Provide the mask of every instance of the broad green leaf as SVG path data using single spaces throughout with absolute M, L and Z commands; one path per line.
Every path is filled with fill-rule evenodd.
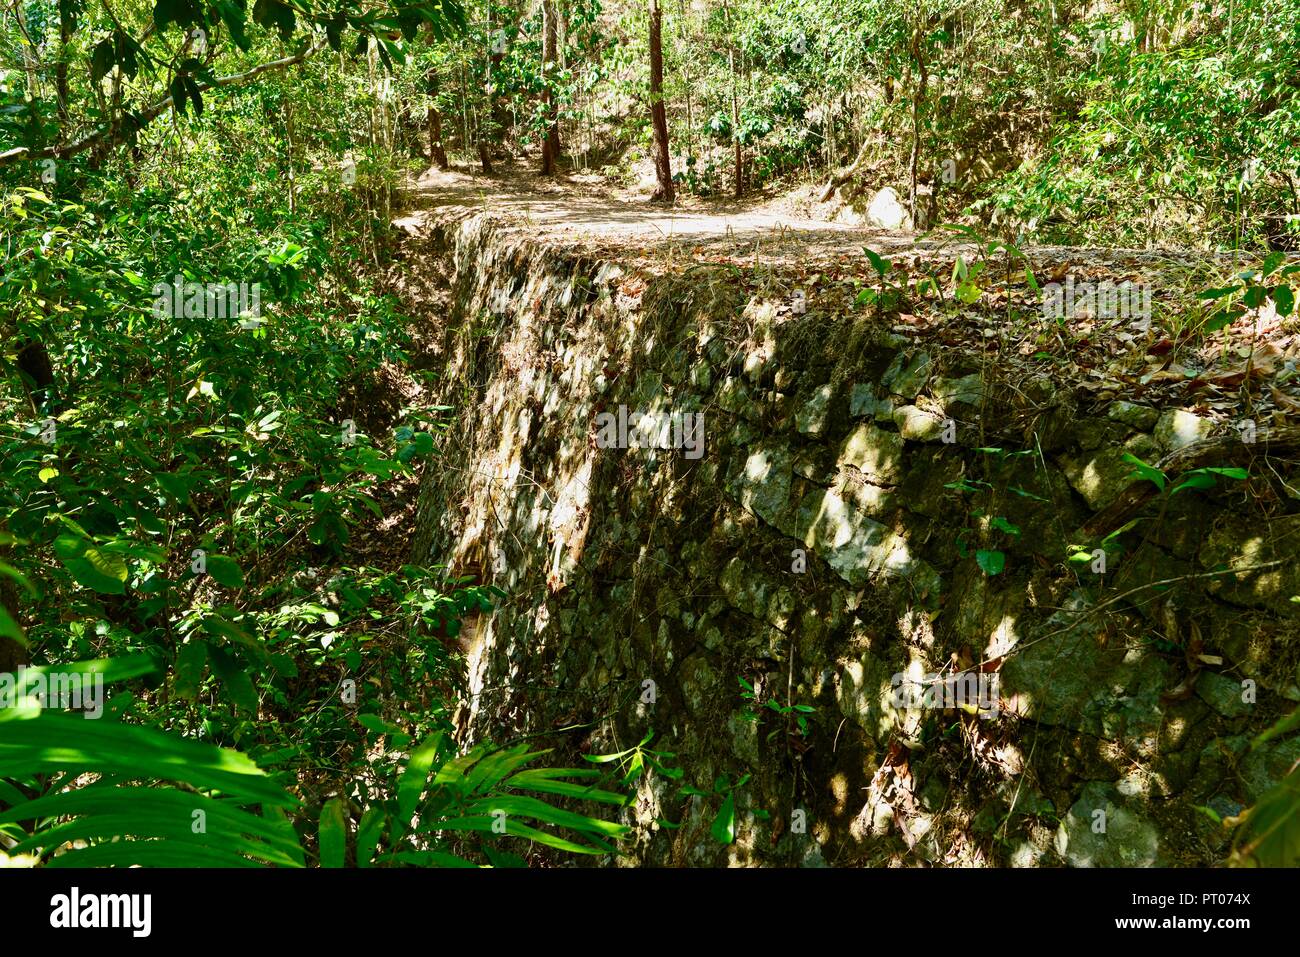
M 1196 489 L 1200 490 L 1212 488 L 1217 484 L 1213 476 L 1206 474 L 1199 474 L 1195 475 L 1191 475 L 1172 488 L 1170 494 L 1171 496 L 1185 489 Z
M 154 478 L 167 496 L 175 502 L 182 503 L 187 500 L 190 493 L 192 480 L 191 476 L 161 472 L 155 475 Z
M 1295 868 L 1300 865 L 1300 768 L 1296 768 L 1282 781 L 1262 796 L 1256 805 L 1248 811 L 1238 833 L 1238 838 L 1233 857 L 1233 863 L 1267 867 Z
M 251 49 L 251 43 L 246 33 L 245 8 L 243 4 L 234 2 L 230 0 L 218 0 L 215 6 L 223 22 L 230 32 L 231 38 L 240 49 L 247 52 Z
M 223 649 L 211 645 L 208 650 L 208 659 L 221 681 L 232 704 L 244 712 L 255 716 L 259 708 L 259 696 L 246 669 Z
M 591 844 L 582 844 L 524 824 L 507 816 L 504 820 L 504 830 L 507 835 L 527 838 L 549 847 L 570 853 L 589 855 L 609 854 L 612 850 L 609 846 L 595 838 L 591 838 Z M 452 817 L 432 824 L 432 830 L 477 833 L 498 833 L 494 827 L 499 819 L 490 815 Z
M 1200 291 L 1197 296 L 1201 299 L 1213 301 L 1226 297 L 1240 290 L 1245 287 L 1239 285 L 1235 285 L 1224 287 L 1212 288 Z
M 467 770 L 487 753 L 489 749 L 487 745 L 479 745 L 462 755 L 445 762 L 439 769 L 434 778 L 434 785 L 448 786 L 460 791 L 465 790 L 465 774 Z
M 1256 737 L 1252 743 L 1252 749 L 1259 748 L 1271 740 L 1285 735 L 1300 728 L 1300 708 L 1297 709 L 1281 719 Z
M 125 778 L 180 781 L 197 788 L 218 790 L 231 797 L 263 804 L 290 807 L 297 803 L 243 754 L 147 728 L 120 724 L 31 707 L 0 708 L 0 778 L 66 771 L 80 773 L 91 771 L 111 772 Z
M 734 794 L 728 793 L 725 798 L 722 805 L 711 826 L 710 831 L 713 837 L 724 845 L 729 845 L 734 841 L 735 833 L 735 809 Z
M 76 674 L 86 676 L 99 676 L 105 685 L 153 674 L 158 671 L 158 662 L 150 655 L 144 652 L 101 659 L 95 659 L 58 665 L 42 666 L 28 666 L 23 673 L 28 680 L 28 686 L 38 676 L 48 676 L 54 673 L 63 674 Z
M 358 868 L 367 868 L 371 866 L 385 825 L 388 821 L 388 815 L 380 805 L 372 805 L 365 810 L 358 825 L 356 847 L 356 860 Z
M 436 732 L 412 752 L 397 785 L 398 823 L 403 827 L 408 826 L 413 816 L 420 797 L 424 790 L 431 770 L 442 747 L 443 739 L 443 732 Z
M 1003 552 L 995 550 L 977 550 L 976 555 L 977 564 L 987 574 L 991 576 L 1000 574 L 1004 570 L 1006 557 Z
M 25 647 L 27 643 L 23 630 L 3 606 L 0 606 L 0 637 L 11 639 L 21 645 Z
M 122 836 L 167 838 L 200 846 L 218 847 L 282 866 L 302 866 L 302 853 L 295 833 L 287 821 L 258 817 L 228 801 L 166 787 L 122 787 L 101 782 L 75 790 L 56 793 L 28 801 L 0 815 L 0 824 L 42 817 L 70 817 L 74 820 L 40 831 L 17 845 L 10 853 L 22 853 L 41 847 L 54 847 L 71 841 Z
M 219 615 L 209 615 L 203 621 L 203 630 L 211 635 L 222 637 L 241 645 L 252 648 L 259 647 L 256 639 L 240 626 Z
M 348 821 L 343 800 L 338 796 L 326 802 L 320 815 L 318 836 L 321 867 L 335 869 L 344 867 L 345 862 L 348 827 Z
M 611 837 L 619 837 L 629 833 L 630 827 L 554 807 L 538 799 L 521 795 L 493 795 L 474 802 L 465 808 L 467 815 L 479 813 L 491 816 L 492 812 L 503 811 L 512 818 L 523 818 L 543 823 L 564 827 L 581 832 L 593 833 Z
M 55 553 L 77 582 L 84 587 L 103 593 L 120 595 L 125 593 L 125 584 L 128 574 L 126 562 L 121 556 L 94 546 L 90 541 L 66 533 L 59 536 L 54 543 Z
M 1208 467 L 1190 471 L 1185 474 L 1182 481 L 1170 492 L 1171 496 L 1184 488 L 1201 489 L 1207 489 L 1215 486 L 1217 477 L 1221 477 L 1241 481 L 1248 479 L 1249 475 L 1247 469 L 1236 467 Z
M 206 664 L 208 651 L 206 642 L 191 636 L 191 639 L 181 646 L 176 659 L 175 670 L 174 689 L 181 698 L 192 701 L 196 697 Z
M 1122 461 L 1134 466 L 1134 471 L 1127 477 L 1144 479 L 1156 485 L 1159 490 L 1163 492 L 1166 486 L 1167 480 L 1163 472 L 1149 465 L 1130 453 L 1125 453 L 1122 457 Z
M 1295 308 L 1295 295 L 1293 290 L 1289 286 L 1281 285 L 1274 289 L 1273 294 L 1274 301 L 1278 314 L 1282 316 L 1289 316 Z
M 104 843 L 64 852 L 50 860 L 46 866 L 53 868 L 150 867 L 173 868 L 263 868 L 264 864 L 222 849 L 196 846 L 180 842 L 161 840 L 144 840 L 138 841 Z
M 991 519 L 991 525 L 995 528 L 1008 534 L 1015 536 L 1020 535 L 1021 529 L 1000 515 Z
M 534 791 L 544 794 L 557 794 L 561 797 L 574 797 L 586 801 L 598 801 L 602 804 L 625 805 L 629 799 L 628 795 L 600 789 L 593 784 L 576 784 L 561 778 L 575 778 L 579 775 L 586 776 L 586 772 L 564 767 L 535 767 L 516 772 L 504 781 L 503 787 L 519 789 L 523 791 Z M 590 774 L 591 778 L 599 778 L 601 772 L 593 770 Z
M 219 555 L 209 555 L 206 559 L 207 572 L 220 584 L 227 588 L 234 589 L 244 588 L 245 581 L 243 572 L 238 563 L 231 557 Z
M 526 745 L 517 746 L 495 752 L 486 756 L 474 767 L 466 773 L 466 786 L 471 792 L 485 793 L 512 772 L 532 759 L 549 752 L 545 751 L 529 752 Z

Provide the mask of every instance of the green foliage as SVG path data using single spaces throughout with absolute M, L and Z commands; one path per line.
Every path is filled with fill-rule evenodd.
M 133 140 L 169 105 L 180 118 L 191 108 L 194 119 L 203 117 L 206 99 L 219 85 L 218 68 L 228 66 L 226 77 L 237 76 L 277 59 L 269 52 L 280 44 L 294 44 L 293 55 L 308 56 L 326 44 L 307 45 L 318 30 L 332 49 L 342 53 L 344 40 L 355 36 L 354 56 L 373 47 L 378 58 L 390 70 L 407 56 L 405 48 L 423 28 L 440 40 L 466 29 L 466 13 L 457 0 L 443 0 L 397 5 L 326 4 L 302 0 L 257 0 L 250 11 L 243 2 L 194 3 L 189 0 L 158 0 L 104 16 L 99 10 L 60 5 L 59 24 L 34 21 L 33 45 L 45 43 L 47 31 L 56 34 L 62 55 L 89 68 L 64 72 L 57 95 L 46 96 L 42 86 L 29 86 L 24 97 L 9 89 L 0 90 L 0 136 L 17 141 L 35 155 L 52 150 L 59 157 L 87 148 L 96 143 Z M 112 84 L 112 95 L 105 112 L 101 83 Z M 67 128 L 74 119 L 80 129 Z
M 1237 8 L 1196 9 L 1146 7 L 1127 24 L 1118 18 L 1084 17 L 1060 30 L 1060 53 L 1071 66 L 1049 85 L 1051 107 L 1063 106 L 1046 147 L 989 192 L 990 205 L 1038 227 L 1049 241 L 1106 242 L 1130 247 L 1154 239 L 1176 243 L 1295 242 L 1285 217 L 1296 212 L 1292 145 L 1300 122 L 1300 104 L 1294 80 L 1300 47 L 1296 6 L 1283 0 L 1253 0 Z
M 1285 777 L 1262 796 L 1256 804 L 1229 822 L 1237 826 L 1235 843 L 1231 863 L 1237 866 L 1294 867 L 1300 864 L 1300 767 L 1293 767 Z M 1275 725 L 1258 736 L 1251 744 L 1254 749 L 1300 728 L 1300 709 L 1278 721 Z
M 710 835 L 721 844 L 728 845 L 734 843 L 737 827 L 737 792 L 753 777 L 748 774 L 743 775 L 733 782 L 727 774 L 721 774 L 714 780 L 711 791 L 704 791 L 687 785 L 681 789 L 681 795 L 701 797 L 711 802 L 721 800 L 710 826 Z M 765 816 L 756 811 L 755 816 Z
M 1286 255 L 1281 252 L 1273 252 L 1264 259 L 1259 270 L 1246 270 L 1237 274 L 1230 285 L 1200 291 L 1199 298 L 1207 308 L 1214 309 L 1204 316 L 1197 330 L 1201 333 L 1212 333 L 1232 324 L 1251 312 L 1258 313 L 1270 308 L 1277 316 L 1286 317 L 1294 314 L 1296 297 L 1293 277 L 1300 273 L 1300 263 L 1288 263 Z
M 417 322 L 393 297 L 392 220 L 402 182 L 423 169 L 424 129 L 437 116 L 454 157 L 495 159 L 534 149 L 557 118 L 575 166 L 630 165 L 648 139 L 647 19 L 643 5 L 560 3 L 557 58 L 543 63 L 543 10 L 491 0 L 329 5 L 314 0 L 157 0 L 112 5 L 30 2 L 0 9 L 0 471 L 0 647 L 62 672 L 93 668 L 131 686 L 99 721 L 27 708 L 0 711 L 0 828 L 19 854 L 44 864 L 513 865 L 533 848 L 610 855 L 626 829 L 578 806 L 626 806 L 626 790 L 653 775 L 680 782 L 686 774 L 651 738 L 575 769 L 531 767 L 543 752 L 485 746 L 461 755 L 450 744 L 450 711 L 464 677 L 454 640 L 467 616 L 490 613 L 502 590 L 394 557 L 385 537 L 410 518 L 394 509 L 436 457 L 456 410 L 419 404 L 427 363 Z M 810 179 L 862 207 L 862 188 L 887 184 L 963 221 L 942 231 L 955 243 L 951 311 L 979 304 L 1004 276 L 1041 291 L 1027 254 L 1009 239 L 1288 247 L 1296 242 L 1300 16 L 1286 0 L 1250 0 L 1225 9 L 1041 5 L 1014 11 L 992 0 L 953 5 L 875 0 L 741 0 L 665 10 L 666 97 L 679 183 L 701 196 Z M 987 576 L 1001 575 L 1024 544 L 1013 506 L 1051 494 L 1012 470 L 1032 452 L 987 448 L 988 463 L 947 486 L 977 501 L 955 547 Z M 1266 312 L 1294 321 L 1297 266 L 1279 251 L 1200 296 L 1186 331 L 1208 334 Z M 1294 859 L 1294 774 L 1255 808 L 1241 829 L 1241 855 L 1261 862 Z M 905 265 L 864 248 L 870 281 L 854 302 L 884 318 L 909 293 Z M 740 678 L 746 719 L 777 716 L 769 736 L 802 747 L 813 707 L 761 695 Z M 1172 497 L 1247 479 L 1246 469 L 1205 466 L 1174 478 L 1130 455 L 1134 476 Z M 721 776 L 707 792 L 715 839 L 735 841 L 739 781 Z M 239 308 L 207 309 L 208 294 L 227 283 L 241 290 Z M 1059 540 L 1073 569 L 1092 561 L 1093 549 Z M 915 286 L 944 298 L 947 286 L 934 274 Z M 409 377 L 402 389 L 383 388 L 396 369 Z M 1100 544 L 1113 555 L 1128 524 Z
M 6 851 L 10 857 L 30 856 L 58 867 L 127 866 L 302 866 L 304 857 L 286 813 L 299 803 L 243 754 L 145 727 L 51 711 L 32 703 L 0 709 L 0 831 L 15 843 Z M 80 673 L 112 680 L 153 669 L 122 661 L 81 663 Z
M 628 832 L 628 827 L 594 816 L 564 809 L 546 798 L 620 806 L 627 804 L 627 795 L 597 787 L 603 774 L 595 769 L 526 767 L 548 751 L 529 751 L 526 745 L 497 749 L 485 744 L 459 755 L 439 732 L 411 751 L 403 767 L 393 769 L 391 798 L 367 805 L 357 825 L 351 857 L 359 867 L 414 865 L 421 866 L 506 866 L 522 863 L 520 856 L 508 850 L 510 837 L 564 852 L 587 855 L 616 854 L 613 842 Z M 321 866 L 340 867 L 346 862 L 350 831 L 342 800 L 335 797 L 323 807 L 317 833 Z
M 287 815 L 299 804 L 242 754 L 146 728 L 46 711 L 34 705 L 1 709 L 0 779 L 0 830 L 15 843 L 7 852 L 12 858 L 30 855 L 53 866 L 303 866 L 304 852 Z M 564 852 L 609 855 L 628 827 L 557 807 L 534 794 L 623 806 L 628 796 L 597 788 L 598 770 L 524 767 L 545 752 L 530 752 L 522 745 L 500 750 L 484 746 L 456 756 L 440 733 L 413 751 L 397 777 L 392 798 L 366 806 L 357 829 L 353 858 L 359 866 L 473 866 L 466 853 L 498 864 L 509 855 L 495 846 L 499 837 L 512 836 Z M 319 864 L 324 867 L 345 866 L 350 830 L 347 801 L 337 797 L 326 802 L 320 812 L 317 842 Z M 93 783 L 68 787 L 87 774 L 95 775 Z M 159 781 L 176 781 L 182 788 L 159 785 Z
M 586 761 L 596 764 L 604 764 L 617 762 L 620 775 L 619 786 L 626 789 L 631 787 L 644 777 L 652 773 L 660 775 L 668 780 L 680 780 L 684 775 L 683 768 L 673 767 L 670 763 L 675 756 L 674 752 L 651 750 L 647 746 L 654 736 L 654 731 L 649 731 L 634 747 L 617 752 L 600 755 L 583 755 Z
M 765 708 L 787 720 L 768 734 L 768 741 L 772 740 L 784 730 L 788 733 L 792 731 L 791 723 L 801 737 L 807 737 L 809 730 L 807 715 L 815 712 L 815 708 L 809 705 L 788 703 L 783 704 L 775 698 L 761 700 L 753 685 L 738 676 L 741 691 L 740 696 L 742 700 L 752 703 L 756 707 Z M 747 720 L 757 722 L 761 716 L 753 707 L 746 707 L 741 716 Z
M 100 723 L 47 712 L 23 719 L 24 734 L 63 734 L 76 763 L 46 768 L 34 752 L 11 750 L 0 800 L 8 834 L 41 862 L 192 864 L 448 863 L 452 839 L 471 842 L 457 852 L 491 863 L 509 858 L 479 826 L 492 809 L 508 812 L 507 836 L 562 851 L 609 853 L 622 828 L 539 799 L 608 801 L 587 769 L 522 768 L 537 755 L 481 749 L 466 761 L 445 743 L 416 753 L 439 775 L 453 765 L 483 775 L 469 783 L 442 777 L 419 808 L 420 788 L 377 803 L 373 747 L 398 755 L 416 740 L 444 742 L 460 672 L 451 645 L 465 616 L 489 611 L 502 590 L 444 577 L 441 569 L 353 562 L 355 528 L 387 520 L 386 488 L 413 480 L 434 457 L 449 411 L 372 397 L 387 368 L 409 367 L 412 326 L 376 270 L 391 239 L 391 189 L 408 162 L 367 59 L 303 58 L 291 83 L 275 68 L 252 82 L 208 83 L 304 50 L 279 44 L 322 25 L 333 47 L 353 30 L 382 65 L 397 71 L 424 24 L 438 41 L 466 23 L 456 3 L 384 8 L 219 4 L 211 9 L 164 0 L 102 31 L 103 9 L 85 10 L 65 46 L 95 43 L 85 77 L 72 68 L 60 109 L 44 84 L 33 99 L 3 81 L 0 134 L 23 144 L 1 164 L 0 419 L 0 576 L 21 588 L 24 605 L 0 608 L 0 638 L 24 643 L 32 659 L 66 672 L 85 656 L 148 662 L 149 681 Z M 29 157 L 117 122 L 124 133 L 57 157 L 49 180 Z M 241 289 L 241 308 L 213 310 L 191 292 L 220 282 Z M 222 763 L 269 783 L 254 795 L 204 770 Z M 196 25 L 206 28 L 202 60 L 176 53 Z M 172 93 L 175 121 L 150 125 L 149 106 Z M 111 88 L 120 74 L 132 80 L 104 114 L 98 84 Z M 26 370 L 33 351 L 49 359 L 50 382 L 37 382 Z M 206 813 L 206 831 L 192 831 L 191 810 Z M 98 775 L 90 784 L 60 793 L 80 774 Z M 384 786 L 398 794 L 396 761 Z M 184 774 L 168 766 L 189 754 Z M 258 766 L 283 776 L 274 786 Z
M 994 576 L 1000 574 L 1005 568 L 1006 557 L 1003 552 L 995 550 L 977 550 L 975 555 L 977 564 L 987 575 Z
M 1167 492 L 1170 497 L 1185 489 L 1202 490 L 1214 488 L 1220 479 L 1228 479 L 1236 481 L 1246 481 L 1249 477 L 1248 470 L 1238 467 L 1203 467 L 1183 472 L 1177 485 L 1169 486 L 1169 478 L 1159 469 L 1146 463 L 1130 453 L 1125 453 L 1122 458 L 1127 463 L 1135 467 L 1128 477 L 1151 482 L 1162 493 Z
M 1291 771 L 1285 779 L 1267 792 L 1246 815 L 1238 836 L 1239 843 L 1234 850 L 1234 864 L 1270 867 L 1294 867 L 1300 864 L 1300 769 Z

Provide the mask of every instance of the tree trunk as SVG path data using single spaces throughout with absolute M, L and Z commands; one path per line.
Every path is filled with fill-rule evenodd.
M 558 125 L 558 111 L 552 84 L 554 79 L 558 31 L 557 26 L 557 11 L 553 0 L 543 0 L 543 76 L 546 87 L 544 98 L 547 127 L 543 145 L 543 152 L 541 173 L 548 176 L 555 175 L 560 149 Z
M 19 666 L 28 664 L 30 659 L 26 648 L 11 638 L 0 636 L 0 673 L 14 673 Z M 23 623 L 18 606 L 18 592 L 17 583 L 6 575 L 0 574 L 0 605 L 21 628 Z M 11 559 L 10 546 L 0 546 L 0 558 L 7 561 Z
M 669 140 L 663 92 L 662 17 L 659 0 L 650 0 L 649 50 L 650 64 L 650 93 L 657 186 L 651 198 L 652 201 L 670 203 L 676 199 L 672 179 Z
M 18 667 L 29 663 L 27 650 L 11 638 L 0 636 L 0 673 L 15 673 Z M 17 590 L 8 579 L 0 580 L 0 605 L 17 621 L 18 615 L 15 601 Z
M 39 101 L 40 97 L 39 70 L 39 62 L 35 53 L 36 45 L 31 39 L 27 27 L 27 22 L 24 4 L 15 3 L 13 7 L 19 32 L 26 42 L 20 44 L 23 66 L 26 75 L 28 92 L 33 102 Z
M 498 44 L 498 36 L 504 37 L 504 30 L 497 27 L 495 16 L 490 16 L 488 27 L 491 40 L 491 52 L 487 62 L 484 81 L 488 96 L 488 106 L 486 118 L 480 121 L 480 160 L 486 174 L 491 172 L 490 157 L 492 149 L 503 145 L 507 121 L 507 116 L 498 93 L 498 81 L 505 52 L 504 43 Z
M 509 124 L 509 118 L 497 92 L 496 79 L 500 72 L 505 52 L 495 52 L 490 56 L 489 67 L 489 76 L 488 80 L 491 85 L 490 104 L 490 114 L 494 128 L 492 134 L 504 141 L 506 128 Z
M 436 163 L 440 169 L 446 170 L 450 169 L 450 164 L 444 148 L 442 137 L 442 120 L 441 115 L 435 104 L 435 98 L 439 91 L 438 80 L 435 70 L 430 70 L 426 75 L 426 92 L 430 99 L 427 110 L 427 129 L 429 141 L 429 159 L 431 163 Z
M 427 112 L 427 126 L 430 145 L 429 158 L 431 163 L 435 163 L 443 170 L 450 170 L 450 164 L 442 142 L 442 126 L 440 113 L 434 105 L 429 105 Z
M 923 48 L 924 38 L 919 27 L 913 39 L 913 53 L 918 67 L 919 77 L 913 100 L 913 139 L 909 166 L 910 171 L 909 205 L 914 227 L 918 221 L 917 198 L 918 170 L 921 147 L 921 114 L 928 88 L 928 66 Z
M 68 110 L 69 94 L 68 65 L 69 49 L 75 26 L 75 14 L 70 4 L 59 3 L 59 18 L 60 40 L 58 58 L 55 69 L 55 82 L 57 102 L 57 114 L 59 125 L 58 139 L 62 142 L 70 125 Z
M 731 110 L 732 132 L 734 144 L 734 196 L 738 199 L 742 197 L 744 192 L 743 159 L 743 151 L 739 136 L 739 106 L 734 39 L 732 17 L 729 3 L 724 0 L 723 5 L 726 18 L 728 37 L 728 61 L 731 78 Z
M 295 132 L 292 105 L 292 101 L 286 97 L 284 104 L 285 128 L 285 146 L 287 159 L 288 201 L 289 210 L 292 215 L 296 210 L 296 195 L 297 191 L 295 161 Z
M 819 197 L 818 202 L 824 203 L 829 201 L 839 187 L 850 181 L 864 164 L 873 145 L 870 140 L 865 140 L 862 145 L 855 159 L 847 166 L 833 172 Z
M 48 350 L 38 338 L 21 338 L 17 356 L 16 366 L 21 375 L 23 385 L 27 392 L 33 413 L 39 415 L 59 412 L 59 403 L 52 362 Z

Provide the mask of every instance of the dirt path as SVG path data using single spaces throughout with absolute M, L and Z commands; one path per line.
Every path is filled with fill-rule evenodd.
M 885 256 L 914 254 L 918 259 L 978 257 L 976 244 L 953 231 L 938 229 L 928 234 L 880 229 L 804 217 L 791 210 L 791 202 L 781 197 L 760 197 L 744 202 L 681 197 L 673 208 L 634 199 L 595 177 L 571 176 L 545 180 L 529 168 L 515 166 L 489 177 L 470 169 L 427 170 L 410 186 L 411 211 L 395 220 L 399 228 L 414 229 L 431 219 L 458 219 L 485 213 L 538 239 L 616 259 L 659 258 L 680 253 L 702 260 L 757 258 L 765 265 L 787 265 L 862 257 L 864 245 Z M 1025 246 L 1024 251 L 1037 264 L 1083 264 L 1114 271 L 1218 263 L 1231 265 L 1234 255 L 1182 250 L 1148 250 L 1045 246 Z
M 412 186 L 417 210 L 397 221 L 398 226 L 413 226 L 426 217 L 459 218 L 485 213 L 522 229 L 539 238 L 576 247 L 616 249 L 634 257 L 638 250 L 662 252 L 673 248 L 724 255 L 760 244 L 778 250 L 817 246 L 830 252 L 839 250 L 860 252 L 864 231 L 850 226 L 798 217 L 768 201 L 706 203 L 688 198 L 671 207 L 627 200 L 608 187 L 579 179 L 544 180 L 525 170 L 514 170 L 492 177 L 458 171 L 444 172 L 436 169 L 425 172 Z

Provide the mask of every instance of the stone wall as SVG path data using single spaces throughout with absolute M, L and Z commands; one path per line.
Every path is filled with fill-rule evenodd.
M 684 776 L 645 775 L 627 819 L 638 827 L 623 864 L 864 866 L 893 863 L 1133 865 L 1211 864 L 1226 856 L 1227 834 L 1199 805 L 1225 817 L 1252 803 L 1300 757 L 1300 740 L 1249 750 L 1250 739 L 1300 701 L 1296 545 L 1300 532 L 1300 482 L 1264 440 L 1248 447 L 1227 423 L 1111 398 L 1042 375 L 1005 374 L 980 351 L 905 332 L 862 312 L 839 315 L 792 309 L 793 275 L 709 265 L 603 261 L 541 246 L 480 216 L 436 227 L 409 243 L 408 256 L 449 260 L 453 307 L 439 343 L 443 402 L 456 410 L 441 455 L 424 477 L 415 557 L 499 585 L 509 596 L 474 628 L 462 725 L 468 740 L 552 731 L 562 760 L 633 747 L 647 735 Z M 1126 452 L 1152 464 L 1195 441 L 1251 475 L 1148 500 L 1131 527 L 1084 533 L 1133 483 Z M 608 448 L 621 406 L 629 413 L 702 416 L 703 450 Z M 927 674 L 963 675 L 994 694 L 980 715 L 951 701 L 898 699 L 899 675 L 922 681 Z M 709 833 L 729 793 L 738 814 L 730 845 Z

